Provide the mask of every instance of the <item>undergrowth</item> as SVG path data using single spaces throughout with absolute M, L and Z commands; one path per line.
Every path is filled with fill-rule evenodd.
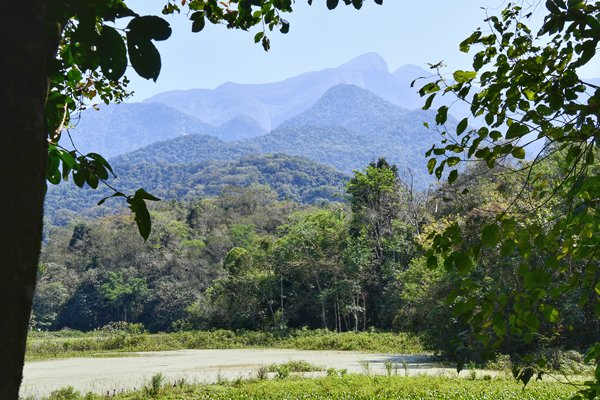
M 166 384 L 159 387 L 154 387 L 151 393 L 147 388 L 140 391 L 116 394 L 111 400 L 144 400 L 148 399 L 167 400 L 260 400 L 264 399 L 279 400 L 321 399 L 366 400 L 374 399 L 387 400 L 480 400 L 488 399 L 501 400 L 554 400 L 569 399 L 577 389 L 564 384 L 545 382 L 534 382 L 524 388 L 513 380 L 498 379 L 488 380 L 469 380 L 454 378 L 426 377 L 395 377 L 352 375 L 336 375 L 315 379 L 297 378 L 291 377 L 283 379 L 225 382 L 215 385 Z M 102 400 L 106 397 L 92 394 L 81 395 L 71 390 L 53 393 L 47 400 Z M 65 393 L 70 397 L 60 397 Z
M 401 354 L 422 354 L 427 352 L 418 337 L 408 333 L 366 332 L 350 332 L 338 333 L 326 330 L 240 331 L 219 330 L 164 333 L 151 334 L 147 333 L 132 333 L 120 331 L 99 330 L 85 333 L 72 331 L 58 332 L 35 332 L 30 335 L 27 346 L 27 360 L 36 360 L 82 356 L 100 356 L 122 352 L 155 351 L 190 349 L 227 349 L 250 348 L 277 348 L 307 350 L 331 350 L 377 352 Z

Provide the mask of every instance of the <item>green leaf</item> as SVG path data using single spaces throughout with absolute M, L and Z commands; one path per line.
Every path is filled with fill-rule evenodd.
M 79 171 L 75 171 L 73 174 L 73 180 L 76 185 L 81 188 L 84 186 L 86 180 L 87 170 L 83 169 Z
M 421 108 L 424 110 L 428 110 L 431 106 L 434 99 L 436 95 L 436 93 L 432 93 L 434 94 L 429 95 L 429 97 L 427 98 L 425 103 L 423 107 Z
M 102 198 L 97 204 L 98 206 L 102 205 L 105 201 L 111 198 L 118 197 L 126 197 L 125 194 L 124 194 L 120 192 L 115 192 L 115 193 L 109 196 Z
M 482 243 L 490 247 L 495 245 L 499 242 L 500 238 L 500 230 L 497 224 L 493 223 L 495 224 L 490 224 L 485 226 L 482 232 Z
M 461 159 L 458 157 L 452 156 L 454 157 L 449 157 L 447 158 L 447 162 L 448 166 L 454 166 L 460 163 Z
M 151 218 L 146 205 L 145 200 L 155 201 L 159 201 L 160 199 L 148 193 L 142 187 L 136 191 L 134 195 L 127 198 L 127 202 L 134 215 L 134 219 L 138 227 L 138 232 L 146 241 L 151 231 Z
M 429 159 L 427 164 L 427 168 L 429 172 L 429 174 L 432 174 L 437 163 L 437 159 L 436 158 L 433 158 Z
M 127 35 L 128 43 L 128 52 L 131 63 L 136 72 L 142 77 L 146 79 L 151 79 L 156 81 L 160 73 L 161 67 L 161 60 L 159 52 L 150 40 L 144 39 L 128 33 Z
M 86 176 L 86 181 L 89 186 L 94 189 L 95 189 L 98 187 L 99 181 L 98 177 L 92 173 L 88 173 Z
M 529 133 L 529 129 L 527 126 L 517 122 L 511 124 L 506 133 L 506 139 L 508 140 L 522 137 Z
M 534 371 L 532 367 L 525 367 L 520 370 L 518 374 L 517 379 L 522 382 L 526 387 L 530 380 L 534 375 Z
M 559 314 L 559 312 L 555 307 L 548 305 L 541 305 L 540 307 L 542 312 L 547 320 L 550 322 L 556 322 L 558 318 Z
M 468 118 L 465 118 L 461 120 L 457 126 L 456 131 L 458 135 L 462 134 L 466 129 L 468 125 Z
M 204 12 L 200 11 L 196 11 L 189 17 L 192 21 L 192 32 L 196 33 L 201 31 L 204 29 L 205 25 L 205 21 Z
M 459 273 L 463 274 L 469 271 L 469 269 L 473 266 L 473 262 L 469 255 L 463 252 L 455 252 L 453 258 L 454 265 L 456 269 Z
M 475 71 L 468 71 L 458 70 L 453 73 L 453 77 L 456 82 L 460 83 L 464 83 L 472 81 L 476 76 L 477 75 Z
M 289 31 L 290 25 L 288 21 L 282 19 L 281 22 L 280 32 L 284 34 L 287 34 Z
M 140 234 L 144 240 L 147 240 L 151 231 L 151 219 L 145 202 L 143 199 L 132 197 L 131 197 L 126 200 L 129 205 L 129 207 L 134 214 L 134 220 L 136 223 Z
M 525 157 L 525 152 L 524 148 L 520 147 L 514 147 L 511 153 L 511 155 L 515 158 L 520 159 L 524 159 Z
M 104 166 L 116 179 L 116 176 L 112 168 L 108 162 L 104 157 L 99 154 L 95 153 L 88 153 L 85 157 L 90 158 L 98 163 L 98 164 Z
M 355 9 L 359 10 L 361 7 L 362 9 L 363 1 L 364 0 L 352 0 L 352 3 L 355 8 Z
M 134 197 L 136 198 L 153 201 L 160 201 L 160 198 L 158 198 L 146 192 L 142 187 L 135 192 Z
M 156 16 L 143 16 L 141 17 L 136 17 L 131 20 L 127 26 L 128 36 L 131 34 L 137 37 L 149 40 L 151 39 L 159 41 L 165 40 L 169 38 L 172 32 L 170 25 L 167 21 L 160 17 Z
M 270 39 L 266 36 L 262 38 L 262 46 L 265 51 L 269 51 L 270 47 Z
M 76 165 L 77 164 L 75 159 L 71 153 L 63 150 L 59 152 L 60 157 L 63 163 L 67 165 L 70 169 L 75 169 Z
M 119 80 L 125 73 L 127 66 L 127 52 L 125 43 L 122 36 L 113 28 L 103 25 L 98 44 L 98 50 L 101 69 L 103 74 L 109 79 L 115 81 Z
M 448 107 L 447 106 L 443 106 L 439 108 L 437 114 L 435 118 L 437 124 L 439 125 L 443 125 L 447 120 Z
M 438 265 L 438 260 L 436 256 L 434 255 L 433 255 L 427 258 L 427 267 L 432 269 L 437 267 Z
M 338 6 L 339 0 L 327 0 L 326 4 L 328 9 L 331 10 L 335 9 Z
M 525 89 L 523 92 L 527 99 L 531 101 L 535 100 L 536 96 L 536 93 L 529 89 Z
M 458 178 L 458 172 L 457 170 L 453 170 L 449 173 L 448 178 L 448 183 L 451 184 Z

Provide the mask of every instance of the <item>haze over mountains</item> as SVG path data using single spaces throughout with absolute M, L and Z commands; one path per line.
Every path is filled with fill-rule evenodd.
M 272 130 L 285 121 L 309 108 L 330 88 L 339 84 L 351 84 L 373 92 L 382 98 L 401 107 L 413 109 L 421 106 L 422 102 L 415 90 L 411 90 L 410 81 L 418 77 L 431 75 L 431 73 L 416 66 L 405 66 L 391 73 L 385 60 L 376 53 L 366 53 L 336 68 L 331 68 L 316 72 L 311 72 L 279 82 L 267 84 L 246 84 L 226 83 L 213 90 L 201 89 L 193 89 L 186 91 L 170 91 L 152 97 L 144 103 L 161 103 L 214 125 L 219 125 L 239 115 L 244 115 L 255 120 L 266 130 Z
M 267 184 L 282 197 L 304 202 L 339 199 L 345 183 L 353 171 L 365 168 L 368 163 L 382 156 L 397 165 L 403 174 L 410 170 L 416 187 L 422 189 L 434 182 L 426 172 L 424 152 L 440 139 L 437 133 L 424 127 L 424 121 L 433 126 L 434 112 L 420 110 L 422 100 L 409 84 L 414 78 L 430 75 L 426 70 L 408 64 L 391 73 L 384 60 L 376 54 L 368 53 L 338 67 L 304 74 L 278 83 L 250 85 L 227 83 L 213 90 L 200 89 L 166 92 L 153 97 L 142 103 L 127 103 L 84 112 L 80 123 L 71 133 L 79 149 L 84 152 L 95 151 L 108 157 L 119 179 L 113 182 L 124 193 L 143 187 L 165 198 L 185 198 L 215 194 L 227 185 Z M 50 190 L 46 208 L 53 213 L 62 209 L 79 211 L 94 207 L 105 191 L 76 190 L 71 183 Z M 449 126 L 456 122 L 451 117 Z
M 185 91 L 170 91 L 155 96 L 141 103 L 127 103 L 105 107 L 101 105 L 101 111 L 89 110 L 85 111 L 78 126 L 71 131 L 78 147 L 84 152 L 94 151 L 110 157 L 129 152 L 155 142 L 189 134 L 206 134 L 228 141 L 258 136 L 266 133 L 287 120 L 300 114 L 312 106 L 332 87 L 341 84 L 354 85 L 367 90 L 395 105 L 409 109 L 418 109 L 423 103 L 415 89 L 410 87 L 410 82 L 419 77 L 432 75 L 429 71 L 413 65 L 406 65 L 391 73 L 384 59 L 374 53 L 369 53 L 358 57 L 338 67 L 308 73 L 279 82 L 267 84 L 244 84 L 226 83 L 213 90 L 205 89 L 192 89 Z

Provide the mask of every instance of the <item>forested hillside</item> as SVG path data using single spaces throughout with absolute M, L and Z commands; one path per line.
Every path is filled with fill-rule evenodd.
M 424 189 L 433 182 L 424 167 L 426 161 L 424 154 L 438 137 L 438 133 L 423 126 L 426 122 L 434 126 L 434 114 L 422 111 L 410 111 L 396 106 L 368 91 L 352 85 L 339 85 L 332 88 L 313 106 L 302 114 L 283 123 L 280 127 L 266 135 L 240 142 L 262 152 L 278 152 L 302 156 L 334 167 L 348 173 L 361 168 L 378 157 L 384 157 L 398 166 L 402 174 L 406 174 L 409 169 L 414 173 L 416 187 Z M 456 124 L 452 118 L 448 122 L 449 129 Z
M 247 146 L 236 143 L 227 143 L 213 136 L 205 135 L 187 135 L 173 139 L 154 143 L 132 152 L 115 157 L 110 161 L 117 166 L 132 165 L 145 162 L 164 165 L 173 164 L 183 165 L 186 164 L 195 164 L 213 160 L 235 160 L 253 151 Z
M 141 187 L 165 200 L 193 200 L 216 195 L 230 187 L 245 188 L 254 185 L 264 185 L 273 190 L 276 198 L 287 199 L 308 204 L 323 201 L 343 201 L 343 188 L 348 179 L 347 175 L 328 167 L 303 158 L 289 156 L 281 154 L 274 155 L 268 154 L 244 156 L 236 161 L 216 161 L 194 162 L 186 164 L 180 163 L 186 159 L 184 153 L 183 158 L 171 159 L 172 163 L 157 163 L 135 159 L 133 163 L 115 163 L 114 169 L 119 176 L 110 183 L 124 192 L 131 192 Z M 101 206 L 96 205 L 100 199 L 112 194 L 111 190 L 105 187 L 95 190 L 88 188 L 80 189 L 71 182 L 66 182 L 59 187 L 54 187 L 48 192 L 46 202 L 47 206 L 46 215 L 51 224 L 63 225 L 72 218 L 97 216 L 118 212 L 121 208 L 115 203 L 108 202 Z M 198 144 L 218 140 L 208 137 L 197 136 Z
M 113 113 L 114 123 L 131 127 L 132 138 L 138 133 L 140 142 L 146 141 L 158 130 L 158 138 L 176 134 L 174 138 L 155 142 L 131 152 L 109 159 L 118 178 L 109 177 L 107 182 L 121 192 L 131 192 L 140 187 L 161 198 L 181 200 L 214 195 L 227 185 L 245 187 L 253 183 L 270 185 L 281 197 L 305 203 L 311 203 L 320 199 L 342 199 L 339 195 L 345 180 L 344 174 L 350 174 L 380 157 L 385 157 L 399 167 L 400 175 L 422 191 L 434 182 L 423 166 L 426 162 L 424 155 L 439 134 L 423 126 L 424 121 L 433 123 L 433 116 L 430 112 L 405 110 L 368 91 L 352 85 L 338 85 L 328 90 L 316 104 L 270 133 L 243 140 L 226 142 L 214 136 L 217 128 L 200 123 L 185 115 L 174 122 L 168 118 L 179 118 L 180 114 L 170 114 L 159 123 L 152 119 L 143 121 L 143 113 L 132 120 L 127 119 L 127 109 L 157 109 L 156 118 L 163 118 L 164 108 L 156 104 L 123 105 L 119 112 Z M 109 203 L 102 207 L 95 207 L 97 201 L 113 193 L 101 184 L 99 190 L 79 190 L 71 183 L 50 190 L 46 199 L 47 218 L 54 224 L 62 224 L 77 213 L 83 216 L 98 216 L 109 212 L 113 206 Z M 228 129 L 248 127 L 248 132 L 258 132 L 249 119 L 241 117 L 231 122 Z M 456 124 L 451 118 L 447 124 L 450 128 Z M 117 144 L 121 137 L 110 135 Z M 284 155 L 305 157 L 306 161 Z

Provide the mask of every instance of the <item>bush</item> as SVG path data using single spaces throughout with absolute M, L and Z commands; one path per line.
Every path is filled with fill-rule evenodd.
M 131 323 L 123 321 L 114 321 L 110 322 L 100 329 L 107 333 L 117 333 L 138 334 L 142 334 L 147 332 L 143 324 L 141 323 Z
M 150 383 L 144 390 L 146 394 L 152 397 L 157 397 L 161 392 L 163 387 L 164 381 L 164 377 L 161 372 L 151 377 Z
M 47 400 L 78 400 L 82 395 L 71 386 L 68 386 L 54 391 L 53 390 Z

